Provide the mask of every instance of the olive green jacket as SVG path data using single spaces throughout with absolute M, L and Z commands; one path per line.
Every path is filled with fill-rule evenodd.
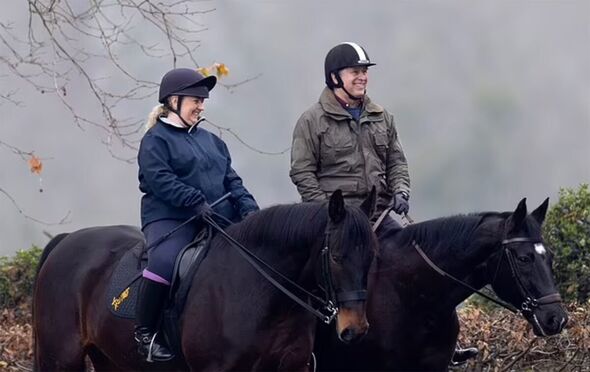
M 410 182 L 407 163 L 395 126 L 393 116 L 377 104 L 372 103 L 369 97 L 365 97 L 363 110 L 358 124 L 340 104 L 331 90 L 325 87 L 318 102 L 301 115 L 294 130 L 291 154 L 291 165 L 290 176 L 304 202 L 311 201 L 326 200 L 336 189 L 341 189 L 346 200 L 356 205 L 360 204 L 375 185 L 378 193 L 377 213 L 381 213 L 388 205 L 394 193 L 403 192 L 410 194 Z

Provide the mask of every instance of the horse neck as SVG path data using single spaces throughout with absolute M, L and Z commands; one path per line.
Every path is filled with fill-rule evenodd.
M 253 221 L 247 226 L 241 227 L 239 232 L 232 234 L 241 242 L 256 255 L 267 262 L 271 267 L 285 276 L 303 286 L 308 287 L 314 279 L 314 270 L 322 245 L 326 222 L 320 212 L 311 221 L 295 221 L 295 224 L 285 229 L 268 229 L 264 228 L 262 221 Z M 316 226 L 313 230 L 309 226 Z
M 480 290 L 486 285 L 491 284 L 490 278 L 487 275 L 487 264 L 491 257 L 500 249 L 503 236 L 503 219 L 494 217 L 483 223 L 476 231 L 471 242 L 463 250 L 467 253 L 460 259 L 449 269 L 449 273 L 476 290 Z M 454 306 L 458 305 L 475 292 L 471 289 L 457 283 L 453 282 L 447 294 L 448 300 Z
M 424 306 L 424 301 L 429 302 L 434 306 L 438 305 L 453 308 L 464 300 L 473 292 L 447 278 L 445 278 L 426 262 L 414 247 L 411 241 L 416 241 L 425 254 L 438 268 L 478 289 L 488 283 L 483 280 L 481 266 L 495 251 L 501 240 L 501 235 L 494 232 L 500 230 L 500 220 L 490 220 L 481 223 L 470 235 L 460 241 L 452 239 L 442 231 L 437 237 L 436 247 L 431 246 L 420 240 L 419 236 L 412 238 L 397 235 L 395 241 L 381 241 L 382 247 L 373 278 L 378 282 L 382 282 L 377 286 L 392 285 L 404 289 L 404 283 L 411 283 L 407 288 L 407 297 L 415 300 L 417 306 Z M 417 292 L 425 296 L 416 296 Z

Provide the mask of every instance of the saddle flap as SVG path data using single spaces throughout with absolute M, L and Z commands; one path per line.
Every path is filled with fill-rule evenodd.
M 145 241 L 141 240 L 124 254 L 119 261 L 111 277 L 111 281 L 108 288 L 106 302 L 111 312 L 118 317 L 131 318 L 135 318 L 135 311 L 139 281 L 142 271 L 147 265 L 147 258 L 144 253 Z

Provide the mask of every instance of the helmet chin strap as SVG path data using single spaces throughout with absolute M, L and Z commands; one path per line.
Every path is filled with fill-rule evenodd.
M 337 84 L 334 85 L 335 88 L 341 88 L 348 96 L 350 98 L 356 101 L 360 101 L 363 100 L 365 93 L 366 95 L 366 89 L 362 96 L 358 97 L 354 96 L 348 92 L 349 91 L 345 88 L 339 72 L 338 72 L 334 74 L 336 76 Z
M 181 109 L 182 103 L 184 96 L 178 96 L 177 105 L 177 109 L 175 110 L 167 101 L 166 105 L 170 111 L 174 113 L 178 116 L 185 126 L 189 128 L 193 126 L 186 121 L 185 121 L 181 115 Z
M 343 90 L 348 96 L 350 98 L 357 101 L 362 101 L 366 92 L 366 91 L 364 92 L 362 96 L 358 97 L 351 95 L 343 86 L 341 87 Z

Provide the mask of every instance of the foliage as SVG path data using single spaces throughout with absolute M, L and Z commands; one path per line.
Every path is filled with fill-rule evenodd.
M 576 300 L 582 303 L 590 298 L 590 190 L 588 184 L 583 184 L 577 189 L 560 189 L 560 197 L 557 203 L 549 210 L 544 229 L 544 238 L 554 250 L 554 268 L 556 279 L 560 287 L 560 293 L 568 300 Z
M 0 310 L 0 323 L 3 325 L 0 328 L 0 371 L 31 371 L 33 354 L 32 341 L 32 325 L 29 307 L 24 305 L 14 309 L 4 309 Z
M 569 322 L 566 329 L 559 335 L 542 339 L 534 336 L 527 322 L 520 317 L 507 312 L 468 304 L 459 311 L 461 329 L 459 342 L 463 345 L 474 345 L 480 349 L 480 354 L 465 366 L 453 367 L 453 371 L 472 370 L 485 371 L 536 370 L 590 371 L 590 300 L 584 304 L 571 303 L 568 307 Z M 0 370 L 30 370 L 32 363 L 30 297 L 37 264 L 42 250 L 34 246 L 28 250 L 20 251 L 12 258 L 0 257 L 0 345 Z
M 480 351 L 478 356 L 463 366 L 451 368 L 455 371 L 568 371 L 590 372 L 590 302 L 583 305 L 569 304 L 568 309 L 569 321 L 566 329 L 561 334 L 547 338 L 538 338 L 533 335 L 529 325 L 522 317 L 514 315 L 506 311 L 488 311 L 472 306 L 466 306 L 459 311 L 461 328 L 460 341 L 462 346 L 470 345 L 477 346 Z M 0 370 L 12 370 L 16 371 L 31 370 L 32 361 L 31 334 L 32 330 L 30 316 L 14 315 L 20 311 L 5 309 L 0 312 Z
M 590 302 L 583 305 L 573 303 L 568 306 L 569 320 L 565 330 L 561 334 L 546 338 L 540 338 L 533 335 L 530 325 L 521 317 L 505 311 L 487 311 L 479 307 L 469 306 L 462 308 L 459 312 L 461 331 L 459 336 L 461 345 L 477 346 L 480 351 L 479 355 L 465 366 L 454 368 L 452 370 L 488 371 L 590 371 L 590 311 Z
M 34 282 L 37 264 L 42 253 L 42 249 L 33 245 L 30 249 L 18 251 L 15 256 L 11 258 L 5 257 L 0 257 L 0 309 L 15 307 L 29 301 L 31 296 Z

